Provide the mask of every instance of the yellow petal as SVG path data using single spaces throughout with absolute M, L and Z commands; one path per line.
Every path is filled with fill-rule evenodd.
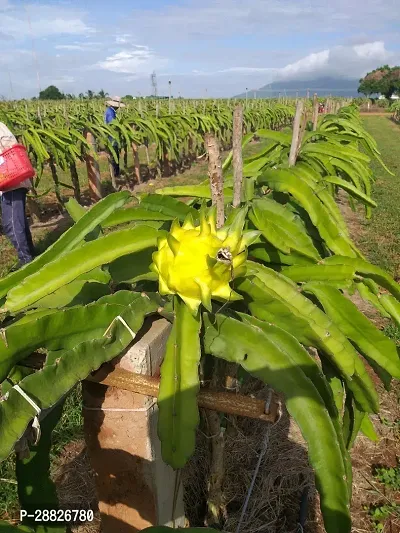
M 182 229 L 188 230 L 193 229 L 195 228 L 193 218 L 191 213 L 189 213 L 185 218 L 184 222 L 182 226 Z
M 194 280 L 198 285 L 200 289 L 201 295 L 201 300 L 204 306 L 207 310 L 211 312 L 212 308 L 211 301 L 211 291 L 209 285 L 205 283 L 201 280 L 199 278 L 195 278 Z
M 174 293 L 169 289 L 169 288 L 163 277 L 160 274 L 159 277 L 159 291 L 161 295 L 172 294 Z
M 175 257 L 177 255 L 180 249 L 180 242 L 170 233 L 168 233 L 167 238 L 168 244 Z
M 201 303 L 200 299 L 189 298 L 185 296 L 180 293 L 178 293 L 184 302 L 189 308 L 193 315 L 196 315 L 198 310 Z

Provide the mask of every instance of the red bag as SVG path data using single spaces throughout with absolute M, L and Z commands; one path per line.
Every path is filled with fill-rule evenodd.
M 33 178 L 35 175 L 35 171 L 28 156 L 26 149 L 23 145 L 17 144 L 0 153 L 0 190 L 5 190 L 15 186 L 27 179 Z

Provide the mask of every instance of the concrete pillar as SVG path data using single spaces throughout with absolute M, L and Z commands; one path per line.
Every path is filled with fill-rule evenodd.
M 164 525 L 178 527 L 185 526 L 182 487 L 176 492 L 176 473 L 162 461 L 160 444 L 157 434 L 157 406 L 152 398 L 127 391 L 94 383 L 85 382 L 83 386 L 84 416 L 85 437 L 92 466 L 96 474 L 96 482 L 103 533 L 131 533 L 153 525 Z M 143 374 L 158 375 L 171 325 L 164 319 L 148 319 L 146 323 L 146 333 L 108 368 L 118 366 L 126 370 Z M 174 499 L 175 501 L 175 512 L 173 517 Z

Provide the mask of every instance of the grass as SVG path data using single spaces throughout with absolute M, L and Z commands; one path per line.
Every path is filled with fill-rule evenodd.
M 400 218 L 399 214 L 400 198 L 400 155 L 399 151 L 400 127 L 392 122 L 388 117 L 380 116 L 363 117 L 363 122 L 367 130 L 377 141 L 383 159 L 388 167 L 396 175 L 390 176 L 377 161 L 373 161 L 371 166 L 376 180 L 373 189 L 373 197 L 379 206 L 373 211 L 372 219 L 363 225 L 363 231 L 358 240 L 358 244 L 372 262 L 390 272 L 396 279 L 399 275 L 400 253 Z
M 389 175 L 376 160 L 371 165 L 375 180 L 372 196 L 378 205 L 374 210 L 371 220 L 366 221 L 360 210 L 360 231 L 354 237 L 357 244 L 368 260 L 391 273 L 395 278 L 399 279 L 400 251 L 400 216 L 399 212 L 400 198 L 400 154 L 398 148 L 400 137 L 400 127 L 391 121 L 389 117 L 381 116 L 363 116 L 362 120 L 367 130 L 376 140 L 384 162 L 395 175 Z M 398 462 L 396 466 L 375 465 L 370 473 L 370 477 L 376 498 L 374 502 L 364 506 L 364 510 L 367 514 L 372 530 L 376 532 L 395 531 L 400 517 L 399 493 L 400 489 L 400 468 Z M 386 419 L 382 414 L 379 418 L 381 424 L 393 430 L 396 443 L 399 438 L 399 420 L 395 418 L 395 413 L 389 410 Z M 392 324 L 384 326 L 383 332 L 400 347 L 400 329 Z M 392 392 L 398 394 L 397 385 Z M 389 456 L 382 452 L 383 457 Z M 388 455 L 389 442 L 386 451 Z M 390 446 L 391 451 L 395 445 Z

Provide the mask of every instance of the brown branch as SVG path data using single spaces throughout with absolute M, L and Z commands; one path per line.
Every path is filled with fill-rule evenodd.
M 299 136 L 301 120 L 303 112 L 303 107 L 304 105 L 302 100 L 299 100 L 296 107 L 296 111 L 294 119 L 293 128 L 293 133 L 291 147 L 289 157 L 289 162 L 288 160 L 289 167 L 294 166 L 296 162 L 297 153 L 299 141 Z
M 90 192 L 91 197 L 96 201 L 102 198 L 101 181 L 99 166 L 97 161 L 93 157 L 92 153 L 87 153 L 85 156 L 86 167 L 87 169 L 88 181 Z M 90 145 L 93 153 L 97 152 L 96 151 L 96 145 L 95 140 L 93 135 L 90 131 L 86 130 L 84 133 L 85 138 Z
M 217 227 L 223 226 L 224 222 L 224 205 L 223 184 L 222 167 L 219 143 L 215 135 L 211 133 L 206 133 L 204 138 L 205 142 L 205 146 L 208 156 L 209 163 L 208 166 L 208 173 L 210 180 L 210 184 L 212 201 L 212 205 L 216 205 L 217 211 Z
M 317 95 L 315 92 L 313 99 L 313 116 L 312 120 L 313 124 L 313 131 L 316 131 L 317 129 L 318 123 L 319 105 Z
M 274 423 L 277 416 L 277 405 L 273 402 L 268 412 L 265 411 L 266 406 L 264 400 L 254 398 L 250 396 L 228 392 L 219 392 L 210 390 L 206 388 L 201 388 L 198 395 L 198 405 L 203 408 L 211 410 L 225 413 L 264 421 Z M 133 373 L 121 368 L 115 368 L 112 363 L 106 363 L 98 370 L 89 375 L 85 380 L 92 382 L 153 397 L 158 397 L 160 378 L 141 374 Z M 21 364 L 26 367 L 38 369 L 43 367 L 46 355 L 36 352 L 25 359 Z
M 243 177 L 242 141 L 243 125 L 243 107 L 239 105 L 235 107 L 233 117 L 233 136 L 232 140 L 233 148 L 233 170 L 234 182 L 233 203 L 233 207 L 238 207 L 241 201 L 241 196 Z

